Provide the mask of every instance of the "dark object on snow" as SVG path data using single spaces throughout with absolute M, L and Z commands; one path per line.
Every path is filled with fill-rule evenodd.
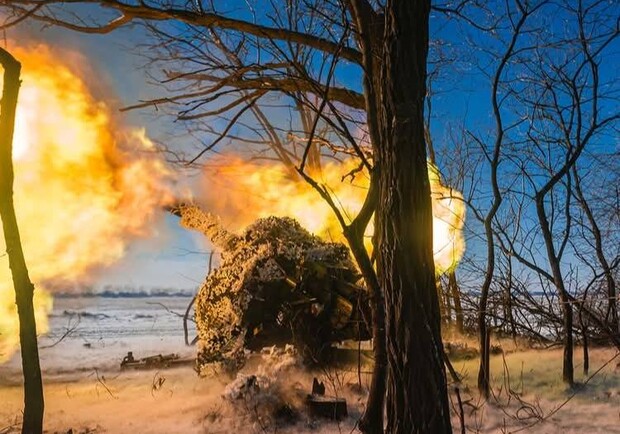
M 358 284 L 360 277 L 351 259 L 349 249 L 341 243 L 328 243 L 309 233 L 293 219 L 270 217 L 258 220 L 239 235 L 231 233 L 224 229 L 217 218 L 192 205 L 183 205 L 172 211 L 181 217 L 183 227 L 202 231 L 221 252 L 220 266 L 210 273 L 198 293 L 195 306 L 197 330 L 200 341 L 198 360 L 199 367 L 215 362 L 223 362 L 233 369 L 244 363 L 246 349 L 255 350 L 274 345 L 292 343 L 308 363 L 323 363 L 330 360 L 333 343 L 349 339 L 364 340 L 371 338 L 363 318 L 369 318 L 369 303 L 365 291 Z
M 131 363 L 135 362 L 135 360 L 133 356 L 133 352 L 129 351 L 127 354 L 123 359 L 121 363 L 121 367 L 129 363 Z
M 306 399 L 306 405 L 311 416 L 316 417 L 324 418 L 332 420 L 340 420 L 348 416 L 347 403 L 345 399 L 343 398 L 328 397 L 319 395 L 308 395 Z
M 319 382 L 316 377 L 313 378 L 312 393 L 307 396 L 306 403 L 309 412 L 311 416 L 316 417 L 325 418 L 333 420 L 340 420 L 348 416 L 346 400 L 342 398 L 330 397 L 325 397 L 325 386 L 323 382 Z
M 319 382 L 315 377 L 313 380 L 312 391 L 312 395 L 317 395 L 324 396 L 325 394 L 325 386 L 323 382 Z
M 135 359 L 132 352 L 128 352 L 127 356 L 125 356 L 121 362 L 120 367 L 122 370 L 127 369 L 145 370 L 152 369 L 164 369 L 186 365 L 190 365 L 194 363 L 194 359 L 183 359 L 177 354 L 157 355 L 139 359 Z

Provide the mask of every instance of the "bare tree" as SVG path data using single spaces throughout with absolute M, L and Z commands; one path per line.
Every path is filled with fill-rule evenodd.
M 491 185 L 493 197 L 489 210 L 484 216 L 479 215 L 483 223 L 487 247 L 487 264 L 484 281 L 482 285 L 478 314 L 478 328 L 480 343 L 480 364 L 478 376 L 478 388 L 483 395 L 488 398 L 489 394 L 490 364 L 490 339 L 486 316 L 489 292 L 495 271 L 495 245 L 493 229 L 493 222 L 500 207 L 503 199 L 498 180 L 498 172 L 502 147 L 505 131 L 515 125 L 505 125 L 504 117 L 500 108 L 501 104 L 500 85 L 505 69 L 511 61 L 517 48 L 517 43 L 528 17 L 545 3 L 541 2 L 533 7 L 516 0 L 515 5 L 517 10 L 515 19 L 511 18 L 512 30 L 508 45 L 499 62 L 492 79 L 492 108 L 495 121 L 495 140 L 489 152 L 480 141 L 490 165 L 491 177 Z
M 16 297 L 18 312 L 22 367 L 24 379 L 24 408 L 22 434 L 40 434 L 43 430 L 44 399 L 41 372 L 39 360 L 36 325 L 33 302 L 34 286 L 30 280 L 23 252 L 13 201 L 13 184 L 14 178 L 12 158 L 12 147 L 16 109 L 20 84 L 21 64 L 8 52 L 0 47 L 0 63 L 4 69 L 4 75 L 0 119 L 0 216 L 2 220 L 3 230 Z
M 619 114 L 605 105 L 603 93 L 606 86 L 600 81 L 599 66 L 606 58 L 606 50 L 620 33 L 617 23 L 604 24 L 603 18 L 613 12 L 599 2 L 586 4 L 580 0 L 576 6 L 569 2 L 552 7 L 555 13 L 566 14 L 572 25 L 558 36 L 552 30 L 540 32 L 532 45 L 535 49 L 529 56 L 529 66 L 524 72 L 523 82 L 512 87 L 519 118 L 527 120 L 527 127 L 519 131 L 521 139 L 514 139 L 511 158 L 524 186 L 521 193 L 528 198 L 531 208 L 524 211 L 533 213 L 537 232 L 522 226 L 517 230 L 530 241 L 533 234 L 538 233 L 542 242 L 541 247 L 549 272 L 540 266 L 538 256 L 525 257 L 524 250 L 530 255 L 537 249 L 530 243 L 527 249 L 515 249 L 513 240 L 502 227 L 500 231 L 505 243 L 510 245 L 510 253 L 519 261 L 549 279 L 556 289 L 562 310 L 564 347 L 563 378 L 566 383 L 573 385 L 573 306 L 575 299 L 569 292 L 562 267 L 562 262 L 571 234 L 572 223 L 571 184 L 571 171 L 589 144 L 596 141 L 619 118 Z M 558 56 L 560 48 L 566 55 Z
M 488 4 L 500 18 L 473 27 L 478 36 L 467 39 L 474 53 L 471 62 L 490 82 L 492 126 L 478 130 L 464 125 L 459 140 L 466 144 L 457 158 L 450 154 L 457 176 L 464 176 L 463 189 L 465 198 L 478 226 L 468 224 L 469 237 L 487 247 L 486 265 L 465 261 L 470 272 L 485 277 L 473 281 L 471 288 L 481 294 L 472 308 L 476 312 L 481 349 L 479 388 L 483 394 L 488 390 L 488 320 L 498 321 L 540 339 L 554 339 L 557 326 L 565 344 L 564 380 L 572 384 L 573 307 L 579 305 L 582 317 L 617 344 L 617 337 L 605 324 L 605 317 L 576 298 L 576 288 L 590 285 L 574 282 L 578 275 L 567 269 L 575 262 L 565 253 L 569 244 L 583 253 L 584 245 L 596 250 L 596 241 L 579 239 L 574 230 L 579 194 L 575 190 L 574 166 L 585 154 L 595 152 L 618 123 L 617 88 L 609 71 L 614 54 L 613 43 L 618 37 L 618 6 L 599 1 L 557 2 L 518 1 Z M 525 290 L 531 278 L 542 294 L 542 302 Z M 503 294 L 503 318 L 498 317 L 494 292 Z M 593 262 L 599 265 L 591 274 L 596 275 L 606 268 L 595 253 Z M 550 25 L 549 16 L 562 17 L 563 26 Z M 548 286 L 555 288 L 555 296 L 546 292 Z M 584 210 L 584 224 L 592 227 Z M 540 325 L 546 322 L 549 326 L 544 332 Z M 558 305 L 549 310 L 551 300 Z
M 522 60 L 517 57 L 524 49 L 523 34 L 531 31 L 527 26 L 529 19 L 548 2 L 524 2 L 517 0 L 505 4 L 504 15 L 501 20 L 502 26 L 498 26 L 496 22 L 491 22 L 479 29 L 485 34 L 498 35 L 502 45 L 500 49 L 480 48 L 490 59 L 484 61 L 494 66 L 485 68 L 491 72 L 486 73 L 490 82 L 490 110 L 494 125 L 490 133 L 485 134 L 465 128 L 462 132 L 465 147 L 472 147 L 471 152 L 452 163 L 461 166 L 458 172 L 460 177 L 466 177 L 465 183 L 469 186 L 465 199 L 469 209 L 482 227 L 480 237 L 484 241 L 486 252 L 486 263 L 483 268 L 476 271 L 485 277 L 480 284 L 480 296 L 476 308 L 476 317 L 480 349 L 480 362 L 478 374 L 478 388 L 481 394 L 488 399 L 490 386 L 490 335 L 488 321 L 490 291 L 496 277 L 496 244 L 494 226 L 496 217 L 504 199 L 504 188 L 499 181 L 502 175 L 503 149 L 509 139 L 508 133 L 523 121 L 510 119 L 507 108 L 510 92 L 510 83 L 515 80 L 513 71 L 516 64 Z M 490 180 L 483 185 L 480 181 L 483 177 Z M 483 199 L 489 195 L 491 200 Z

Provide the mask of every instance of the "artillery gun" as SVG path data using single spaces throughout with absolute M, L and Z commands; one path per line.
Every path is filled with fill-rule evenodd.
M 214 362 L 223 362 L 234 368 L 243 364 L 246 350 L 258 350 L 264 347 L 292 342 L 307 363 L 322 363 L 329 361 L 334 343 L 346 340 L 366 340 L 370 338 L 369 329 L 365 320 L 369 315 L 369 302 L 365 290 L 359 284 L 360 276 L 351 259 L 349 250 L 344 244 L 326 242 L 311 234 L 293 219 L 285 217 L 267 217 L 256 221 L 238 235 L 227 231 L 216 216 L 206 213 L 194 205 L 181 205 L 172 211 L 181 218 L 181 225 L 189 229 L 198 230 L 208 237 L 221 254 L 220 266 L 208 274 L 196 297 L 195 314 L 199 341 L 198 368 Z

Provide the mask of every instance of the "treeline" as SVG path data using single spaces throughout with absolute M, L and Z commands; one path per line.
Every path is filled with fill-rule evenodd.
M 161 288 L 157 288 L 145 289 L 141 287 L 130 287 L 126 286 L 118 287 L 106 287 L 103 289 L 90 288 L 76 290 L 70 289 L 55 293 L 55 298 L 65 299 L 78 298 L 135 298 L 158 297 L 193 297 L 195 294 L 195 289 Z

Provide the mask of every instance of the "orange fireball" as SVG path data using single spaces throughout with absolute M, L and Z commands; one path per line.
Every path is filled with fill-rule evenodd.
M 47 328 L 47 315 L 52 305 L 51 295 L 45 291 L 46 285 L 85 281 L 96 270 L 116 262 L 123 256 L 128 242 L 134 237 L 148 235 L 158 210 L 171 199 L 167 185 L 170 174 L 142 130 L 121 125 L 114 119 L 110 107 L 96 98 L 76 66 L 87 61 L 74 53 L 54 53 L 43 44 L 28 48 L 11 48 L 12 53 L 22 64 L 22 79 L 16 116 L 14 149 L 15 184 L 14 188 L 15 204 L 24 250 L 31 277 L 36 286 L 35 297 L 38 331 L 45 332 Z M 18 325 L 12 285 L 6 255 L 2 259 L 0 287 L 0 361 L 9 357 L 16 348 L 18 341 Z M 72 58 L 71 65 L 65 65 L 59 59 Z M 0 243 L 4 251 L 4 239 Z
M 279 216 L 288 216 L 296 219 L 311 232 L 327 240 L 344 241 L 340 225 L 334 213 L 326 201 L 307 182 L 292 176 L 282 163 L 255 163 L 246 161 L 234 155 L 223 155 L 212 158 L 205 174 L 206 209 L 220 216 L 223 222 L 233 230 L 239 230 L 258 218 L 272 215 Z M 465 216 L 465 207 L 460 193 L 443 185 L 437 168 L 429 163 L 429 176 L 433 205 L 433 246 L 436 271 L 440 274 L 453 269 L 461 258 L 465 248 L 465 244 L 462 232 Z M 347 221 L 355 217 L 362 205 L 368 190 L 369 178 L 366 173 L 354 170 L 360 164 L 352 159 L 347 159 L 342 162 L 332 161 L 324 162 L 319 173 L 313 174 L 313 178 L 328 190 Z M 371 222 L 367 231 L 368 247 L 374 229 Z

